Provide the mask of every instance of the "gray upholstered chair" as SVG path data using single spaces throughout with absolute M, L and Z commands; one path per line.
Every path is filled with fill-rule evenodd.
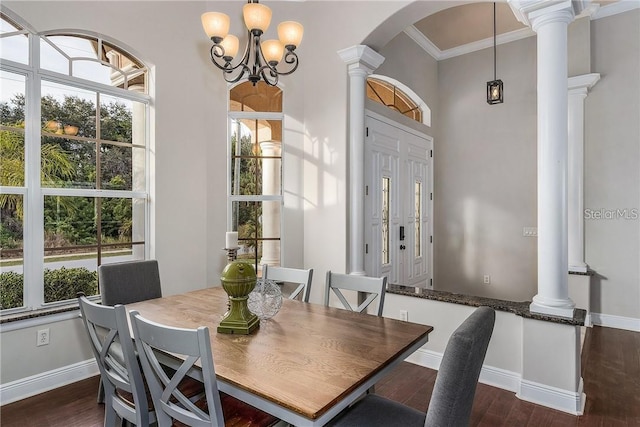
M 409 407 L 374 394 L 370 394 L 332 420 L 330 426 L 362 426 L 373 427 L 377 426 L 430 427 L 457 427 L 468 426 L 478 380 L 495 322 L 495 311 L 488 307 L 479 307 L 456 329 L 448 341 L 436 379 L 430 403 L 426 414 Z
M 98 269 L 98 280 L 103 304 L 112 306 L 118 304 L 127 304 L 162 297 L 161 287 L 158 264 L 157 260 L 138 260 L 132 261 L 100 265 Z
M 232 426 L 273 426 L 279 419 L 218 391 L 208 327 L 193 329 L 176 328 L 159 324 L 143 318 L 137 311 L 131 311 L 130 316 L 135 338 L 135 343 L 144 374 L 153 400 L 159 427 L 170 427 L 176 420 L 184 425 L 201 427 L 214 426 L 224 426 L 226 419 Z M 199 402 L 192 402 L 177 386 L 192 372 L 201 373 L 206 396 Z M 180 358 L 183 363 L 174 371 L 168 372 L 159 361 L 169 352 Z M 200 359 L 200 370 L 194 366 Z
M 98 267 L 98 281 L 103 305 L 112 306 L 119 304 L 127 304 L 162 297 L 161 285 L 157 260 L 135 260 L 116 263 L 103 264 Z M 102 403 L 104 398 L 104 393 L 102 381 L 99 386 L 97 398 L 98 403 Z
M 369 305 L 378 297 L 378 303 L 377 316 L 382 316 L 386 290 L 386 284 L 387 280 L 386 276 L 378 278 L 372 277 L 333 273 L 329 270 L 326 276 L 325 305 L 329 307 L 329 300 L 331 292 L 333 291 L 345 308 L 352 311 L 360 312 L 364 312 Z M 358 301 L 359 306 L 355 307 L 351 305 L 342 292 L 342 290 L 354 291 L 362 294 L 366 294 L 366 298 L 362 302 Z
M 310 292 L 313 273 L 313 269 L 301 269 L 269 266 L 265 264 L 262 268 L 262 277 L 265 279 L 273 280 L 277 282 L 284 282 L 285 285 L 289 283 L 296 285 L 296 288 L 289 294 L 288 298 L 292 300 L 295 299 L 299 299 L 303 302 L 309 302 Z
M 78 300 L 83 322 L 88 333 L 90 343 L 100 371 L 104 393 L 105 415 L 104 426 L 115 426 L 119 418 L 127 421 L 138 426 L 147 426 L 155 421 L 155 413 L 149 407 L 143 379 L 129 330 L 126 311 L 124 305 L 109 306 L 99 305 L 91 302 L 83 295 L 79 295 Z

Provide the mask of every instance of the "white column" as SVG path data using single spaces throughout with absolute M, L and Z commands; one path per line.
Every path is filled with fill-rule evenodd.
M 261 141 L 260 146 L 263 158 L 262 163 L 262 195 L 280 195 L 281 179 L 281 158 L 267 158 L 271 156 L 276 157 L 281 157 L 281 141 Z M 280 237 L 281 211 L 281 203 L 278 199 L 277 201 L 264 201 L 262 209 L 262 236 L 267 238 L 274 237 Z M 265 264 L 278 266 L 280 263 L 280 240 L 274 241 L 266 240 L 263 241 L 261 265 Z
M 584 102 L 589 90 L 600 78 L 599 74 L 592 73 L 568 78 L 568 93 L 569 97 L 568 112 L 568 208 L 568 268 L 570 272 L 587 272 L 587 266 L 584 259 Z
M 349 157 L 349 241 L 348 262 L 350 275 L 365 275 L 364 260 L 364 189 L 365 185 L 364 176 L 365 109 L 366 87 L 366 79 L 385 59 L 368 46 L 358 45 L 337 52 L 342 60 L 348 64 L 349 84 Z
M 568 25 L 586 5 L 588 1 L 576 1 L 510 0 L 511 9 L 519 20 L 532 28 L 537 34 L 537 60 L 538 174 L 538 292 L 530 306 L 530 311 L 572 318 L 575 305 L 568 295 L 568 145 L 568 50 L 567 35 Z

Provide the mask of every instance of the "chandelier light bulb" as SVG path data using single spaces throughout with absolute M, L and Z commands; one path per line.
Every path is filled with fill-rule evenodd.
M 270 65 L 275 66 L 281 60 L 284 53 L 284 45 L 278 40 L 267 40 L 261 43 L 261 48 L 265 59 Z
M 230 26 L 230 21 L 229 16 L 223 13 L 215 12 L 207 12 L 202 14 L 201 19 L 204 30 L 208 37 L 216 43 L 218 43 L 227 36 Z
M 294 21 L 284 21 L 278 25 L 277 30 L 279 39 L 285 47 L 289 48 L 291 45 L 294 49 L 300 45 L 303 36 L 304 30 L 303 26 L 299 23 Z
M 223 39 L 220 44 L 223 48 L 225 53 L 223 58 L 229 62 L 237 55 L 239 48 L 239 40 L 237 36 L 229 34 Z
M 252 32 L 258 31 L 260 35 L 265 32 L 269 27 L 272 15 L 272 12 L 270 8 L 259 3 L 248 3 L 243 6 L 243 14 L 246 27 Z

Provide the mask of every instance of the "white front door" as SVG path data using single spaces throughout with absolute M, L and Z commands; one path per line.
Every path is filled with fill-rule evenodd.
M 430 287 L 432 256 L 431 246 L 432 224 L 432 138 L 396 123 L 374 113 L 366 112 L 365 150 L 365 272 L 371 276 L 388 276 L 388 283 L 424 287 Z

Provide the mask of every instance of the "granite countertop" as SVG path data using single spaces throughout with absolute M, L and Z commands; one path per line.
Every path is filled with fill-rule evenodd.
M 496 310 L 507 312 L 526 318 L 570 325 L 581 326 L 585 325 L 586 310 L 582 309 L 574 309 L 573 318 L 568 318 L 538 313 L 532 313 L 529 309 L 531 302 L 527 301 L 517 302 L 455 293 L 398 285 L 389 285 L 386 293 L 420 298 L 444 302 L 473 306 L 477 307 L 482 306 L 488 306 Z

